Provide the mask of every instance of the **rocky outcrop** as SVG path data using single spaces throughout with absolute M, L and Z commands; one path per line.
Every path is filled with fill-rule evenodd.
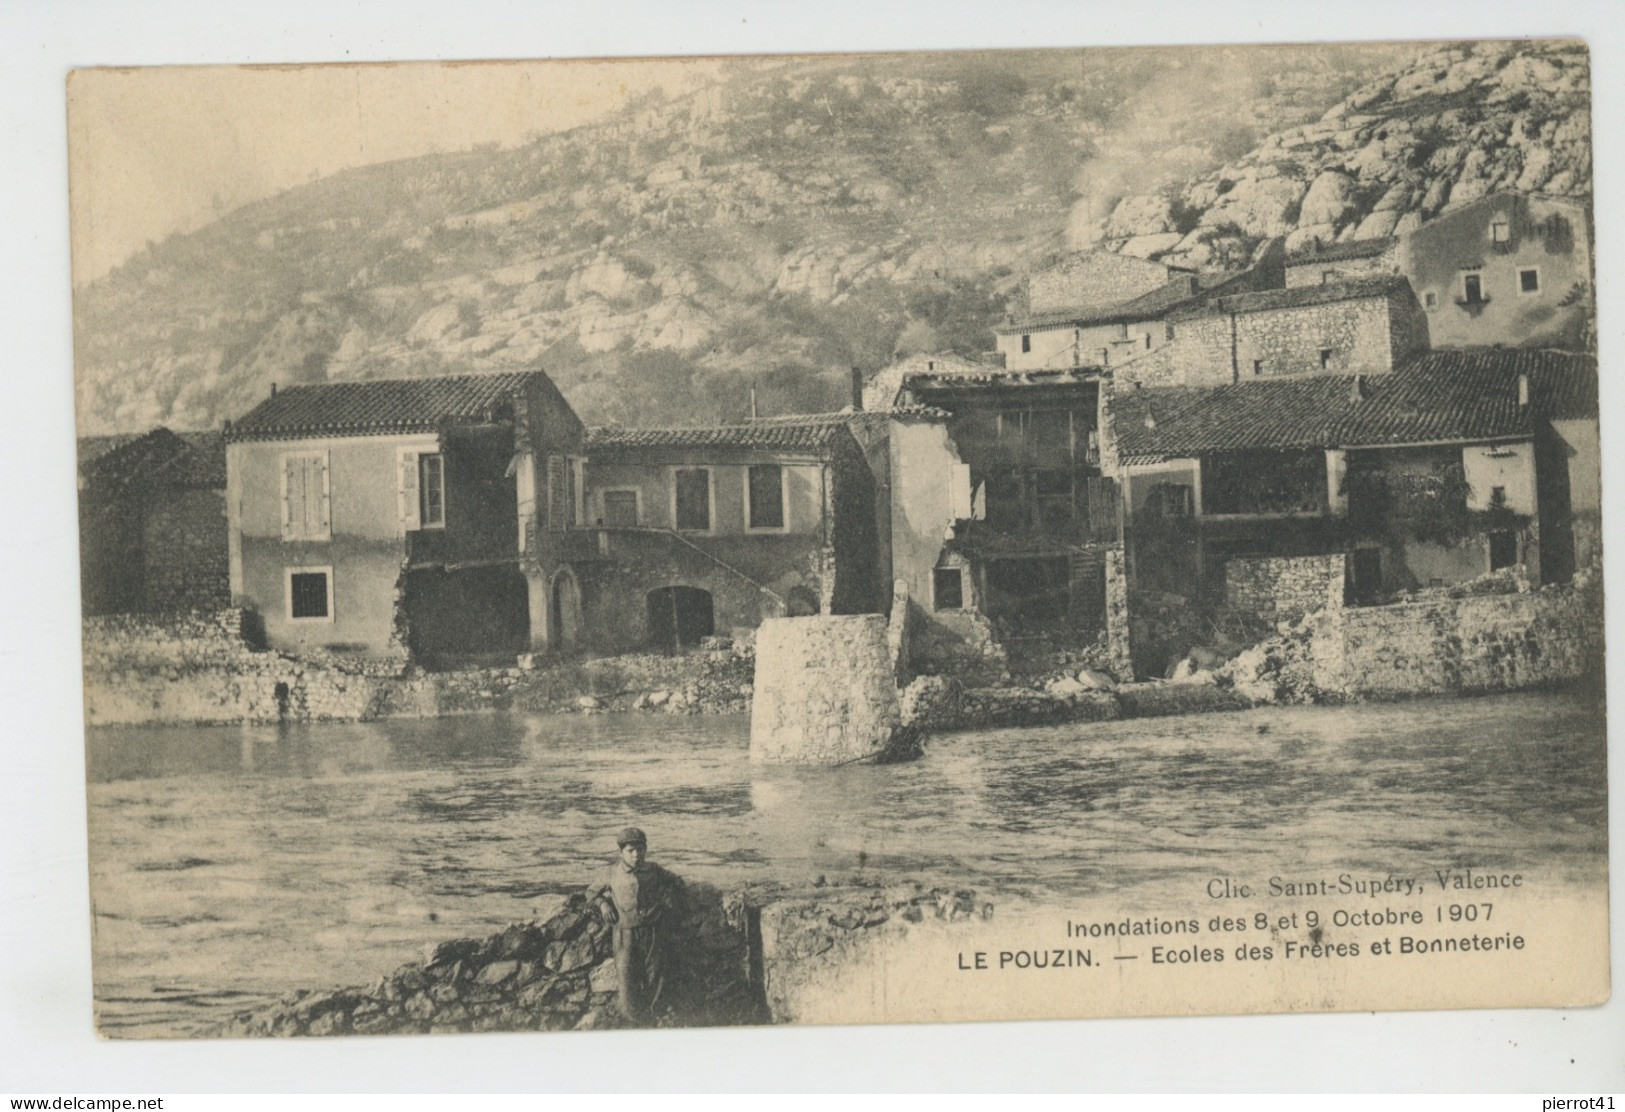
M 1589 56 L 1582 42 L 1501 42 L 1455 43 L 1432 49 L 1408 65 L 1361 87 L 1315 121 L 1270 135 L 1251 152 L 1166 194 L 1124 196 L 1090 233 L 1107 247 L 1142 255 L 1145 237 L 1167 233 L 1172 213 L 1186 213 L 1196 228 L 1159 255 L 1160 261 L 1200 266 L 1223 265 L 1241 248 L 1284 234 L 1289 255 L 1340 241 L 1402 234 L 1449 207 L 1505 190 L 1588 197 L 1592 191 Z
M 423 961 L 407 963 L 370 986 L 352 986 L 321 991 L 300 990 L 272 1005 L 236 1015 L 216 1033 L 228 1037 L 301 1036 L 589 1029 L 625 1026 L 616 1006 L 616 975 L 609 928 L 583 892 L 565 897 L 559 910 L 542 921 L 517 923 L 488 938 L 461 938 L 428 946 Z M 727 907 L 716 888 L 689 885 L 689 913 L 675 934 L 681 941 L 669 1005 L 656 1019 L 660 1026 L 721 1025 L 761 1021 L 760 992 L 751 979 L 744 908 L 737 899 Z

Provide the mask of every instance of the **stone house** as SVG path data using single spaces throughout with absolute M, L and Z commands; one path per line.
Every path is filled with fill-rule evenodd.
M 589 432 L 583 490 L 585 521 L 593 542 L 579 564 L 583 648 L 604 653 L 653 648 L 676 651 L 714 633 L 755 628 L 764 617 L 820 613 L 880 613 L 889 601 L 881 545 L 876 476 L 859 438 L 870 439 L 869 424 L 862 415 L 828 414 L 752 421 L 741 425 L 667 429 L 596 428 Z
M 233 601 L 257 611 L 272 646 L 380 656 L 410 653 L 420 661 L 480 654 L 502 655 L 567 644 L 579 628 L 568 530 L 581 519 L 585 429 L 545 373 L 537 371 L 302 386 L 276 391 L 225 431 L 230 585 Z
M 1398 270 L 1410 280 L 1428 317 L 1433 345 L 1441 347 L 1511 346 L 1590 350 L 1594 313 L 1590 205 L 1583 200 L 1506 192 L 1493 194 L 1445 212 L 1401 238 L 1397 253 Z
M 1114 369 L 1116 381 L 1147 386 L 1208 386 L 1293 376 L 1388 373 L 1412 354 L 1429 348 L 1428 321 L 1405 277 L 1389 275 L 1286 288 L 1210 294 L 1168 312 L 1162 324 L 1165 343 Z
M 1399 236 L 1334 244 L 1285 260 L 1286 286 L 1296 288 L 1388 274 L 1404 276 L 1410 283 L 1427 318 L 1431 343 L 1437 347 L 1518 347 L 1590 350 L 1594 315 L 1590 206 L 1585 200 L 1502 191 L 1455 207 Z
M 1411 588 L 1457 582 L 1519 564 L 1537 581 L 1560 582 L 1595 552 L 1597 450 L 1593 439 L 1597 413 L 1596 366 L 1588 357 L 1560 352 L 1485 350 L 1423 353 L 1386 376 L 1315 377 L 1204 387 L 1124 389 L 1106 399 L 1120 469 L 1130 572 L 1136 586 L 1175 593 L 1225 594 L 1230 562 L 1343 554 L 1350 599 L 1372 598 Z
M 151 613 L 220 608 L 229 604 L 227 545 L 225 445 L 217 433 L 177 433 L 159 428 L 140 436 L 82 438 L 79 443 L 79 504 L 82 604 L 84 614 Z

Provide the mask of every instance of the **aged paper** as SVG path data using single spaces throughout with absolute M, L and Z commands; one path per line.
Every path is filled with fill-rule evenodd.
M 98 1030 L 125 1037 L 310 1035 L 1592 1005 L 1610 994 L 1589 56 L 1580 42 L 1540 41 L 671 60 L 77 71 L 69 87 L 93 934 Z

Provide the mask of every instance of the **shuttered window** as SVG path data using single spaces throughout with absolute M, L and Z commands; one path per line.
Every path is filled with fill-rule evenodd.
M 440 453 L 404 448 L 398 452 L 398 514 L 403 531 L 444 527 L 446 523 L 444 457 Z
M 776 530 L 785 528 L 784 472 L 780 465 L 771 464 L 749 466 L 747 482 L 749 528 L 761 530 Z
M 634 527 L 638 525 L 638 499 L 637 492 L 633 490 L 610 490 L 602 493 L 603 515 L 603 524 L 612 527 Z
M 679 468 L 674 470 L 674 509 L 675 527 L 680 530 L 708 532 L 711 528 L 710 469 L 700 468 Z
M 330 507 L 330 482 L 327 451 L 287 453 L 282 458 L 281 491 L 281 514 L 282 536 L 285 541 L 329 540 L 331 536 Z

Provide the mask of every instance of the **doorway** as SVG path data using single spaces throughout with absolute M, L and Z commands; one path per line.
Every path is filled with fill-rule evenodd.
M 648 638 L 652 646 L 665 651 L 678 652 L 697 645 L 703 638 L 714 634 L 714 613 L 712 595 L 703 589 L 683 586 L 669 586 L 650 591 L 646 597 Z

